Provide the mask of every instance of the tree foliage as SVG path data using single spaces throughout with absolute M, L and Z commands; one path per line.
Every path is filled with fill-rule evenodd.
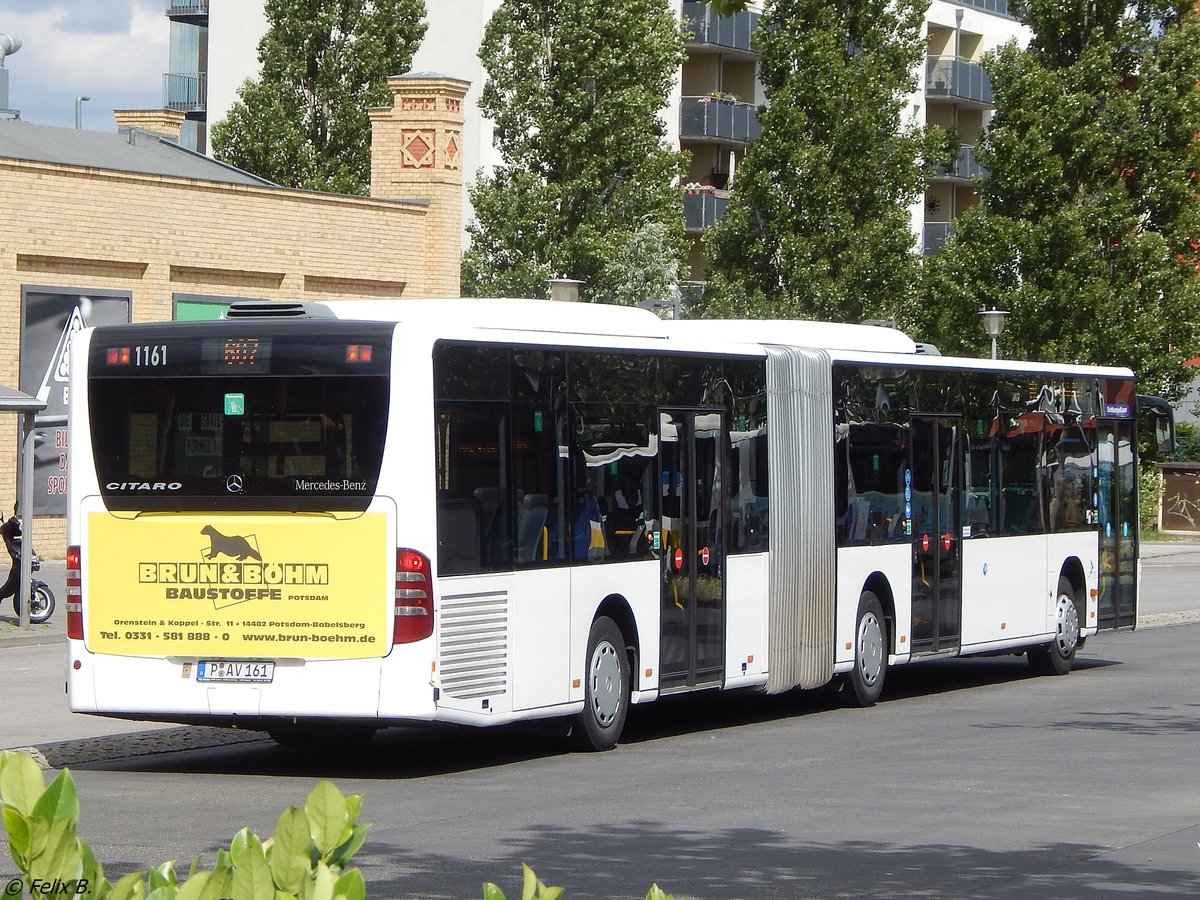
M 216 158 L 285 186 L 345 193 L 367 193 L 370 174 L 370 126 L 367 109 L 391 104 L 386 78 L 406 72 L 425 32 L 423 0 L 266 0 L 265 11 L 269 27 L 259 45 L 260 77 L 244 83 L 226 120 L 213 126 L 211 141 Z
M 730 205 L 706 241 L 713 270 L 707 315 L 815 318 L 856 321 L 865 316 L 884 316 L 913 292 L 919 275 L 909 210 L 921 192 L 924 166 L 949 161 L 950 136 L 940 128 L 927 133 L 904 116 L 924 49 L 921 28 L 926 4 L 921 0 L 772 0 L 756 32 L 761 51 L 761 79 L 769 102 L 760 115 L 762 130 L 735 176 Z
M 956 219 L 956 232 L 944 251 L 927 264 L 927 298 L 904 316 L 915 331 L 953 352 L 980 353 L 986 340 L 977 318 L 981 305 L 1011 311 L 1000 345 L 1009 357 L 1129 365 L 1142 376 L 1148 390 L 1175 395 L 1186 376 L 1181 361 L 1200 354 L 1200 178 L 1200 20 L 1184 6 L 1151 1 L 1132 7 L 1110 1 L 1073 5 L 1053 0 L 1030 0 L 1023 13 L 1035 36 L 1026 50 L 1006 45 L 986 62 L 998 107 L 978 153 L 992 175 L 982 186 L 982 202 Z
M 622 272 L 622 261 L 638 256 L 644 291 L 661 296 L 670 286 L 665 282 L 685 252 L 677 182 L 683 171 L 683 157 L 668 147 L 661 115 L 683 56 L 681 28 L 667 0 L 505 0 L 489 21 L 479 54 L 488 73 L 479 107 L 495 124 L 495 141 L 503 160 L 490 175 L 482 176 L 471 191 L 475 217 L 468 227 L 472 240 L 464 259 L 464 291 L 473 295 L 544 296 L 548 277 L 581 279 L 583 297 L 614 299 L 633 277 Z M 646 249 L 656 241 L 662 256 L 646 261 Z

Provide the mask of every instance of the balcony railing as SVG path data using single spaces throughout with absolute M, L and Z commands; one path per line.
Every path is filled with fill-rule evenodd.
M 680 120 L 680 134 L 681 138 L 718 140 L 725 142 L 748 143 L 756 139 L 761 130 L 758 118 L 757 107 L 751 104 L 704 96 L 706 97 L 683 97 L 681 101 Z
M 710 191 L 685 192 L 683 196 L 683 205 L 685 230 L 689 232 L 701 231 L 713 225 L 723 214 L 729 203 L 729 198 L 726 192 L 717 193 Z
M 988 12 L 1006 16 L 1012 17 L 1008 0 L 958 0 L 964 5 L 970 6 Z
M 977 179 L 986 181 L 990 175 L 989 170 L 979 162 L 975 154 L 975 147 L 970 145 L 962 145 L 956 158 L 953 168 L 949 170 L 945 167 L 940 165 L 935 168 L 936 175 L 944 177 L 952 177 L 967 180 Z
M 207 81 L 207 73 L 188 74 L 166 73 L 163 77 L 163 105 L 167 108 L 184 112 L 200 111 L 206 109 Z
M 942 96 L 977 102 L 988 105 L 993 104 L 993 93 L 989 78 L 980 64 L 952 57 L 929 56 L 927 60 L 926 73 L 926 96 L 934 97 Z
M 168 17 L 181 19 L 206 18 L 209 14 L 209 0 L 165 0 L 165 12 Z
M 743 11 L 730 16 L 719 16 L 714 14 L 707 4 L 687 1 L 682 4 L 682 20 L 685 31 L 692 35 L 686 39 L 689 44 L 705 44 L 758 55 L 751 45 L 751 37 L 758 25 L 760 14 L 752 11 Z
M 935 255 L 941 251 L 954 231 L 954 226 L 952 222 L 925 222 L 923 228 L 923 255 L 928 256 Z

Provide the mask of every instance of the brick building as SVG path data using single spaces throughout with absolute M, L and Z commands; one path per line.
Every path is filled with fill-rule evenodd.
M 206 303 L 214 310 L 235 299 L 334 300 L 351 297 L 448 297 L 459 295 L 462 100 L 469 84 L 435 75 L 411 75 L 392 78 L 393 106 L 372 111 L 372 196 L 360 197 L 282 188 L 182 148 L 175 143 L 183 116 L 170 110 L 116 111 L 116 134 L 40 126 L 16 119 L 0 119 L 0 372 L 0 383 L 49 399 L 50 407 L 38 424 L 42 451 L 65 450 L 65 374 L 61 365 L 72 328 L 107 321 L 153 321 L 191 316 Z M 62 556 L 64 498 L 46 495 L 61 493 L 66 478 L 45 474 L 57 452 L 41 452 L 35 484 L 39 550 L 49 557 Z M 17 416 L 0 417 L 0 463 L 0 508 L 10 509 L 16 494 Z

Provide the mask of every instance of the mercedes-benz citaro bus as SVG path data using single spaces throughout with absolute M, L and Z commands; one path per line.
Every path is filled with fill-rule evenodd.
M 281 742 L 361 738 L 389 725 L 444 722 L 478 726 L 560 718 L 584 746 L 603 750 L 618 742 L 630 706 L 697 689 L 785 691 L 839 683 L 850 703 L 873 705 L 891 667 L 947 656 L 1023 652 L 1039 672 L 1065 674 L 1087 636 L 1135 623 L 1137 579 L 1135 384 L 1129 369 L 937 357 L 895 329 L 805 322 L 663 322 L 646 310 L 516 299 L 234 303 L 223 320 L 95 327 L 72 342 L 67 590 L 69 701 L 73 711 L 114 717 L 263 729 Z

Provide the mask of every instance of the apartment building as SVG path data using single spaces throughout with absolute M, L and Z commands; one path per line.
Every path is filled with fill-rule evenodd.
M 167 17 L 170 25 L 168 71 L 163 75 L 162 96 L 162 108 L 182 113 L 184 118 L 179 137 L 179 145 L 202 154 L 207 151 L 207 121 L 208 59 L 209 36 L 208 32 L 209 0 L 165 0 Z
M 688 34 L 686 57 L 671 97 L 662 112 L 670 144 L 691 154 L 690 168 L 681 189 L 681 209 L 691 246 L 689 257 L 690 279 L 703 281 L 706 265 L 700 236 L 726 209 L 738 164 L 760 131 L 757 108 L 766 100 L 757 76 L 759 55 L 751 43 L 765 0 L 752 0 L 749 10 L 730 16 L 717 16 L 700 0 L 672 0 Z M 1010 40 L 1026 41 L 1028 31 L 1009 14 L 1008 0 L 931 0 L 925 24 L 928 57 L 909 105 L 916 121 L 957 127 L 964 144 L 956 166 L 931 178 L 924 196 L 911 210 L 915 240 L 927 255 L 938 251 L 952 230 L 954 217 L 978 200 L 975 178 L 987 176 L 975 159 L 974 144 L 991 115 L 991 88 L 980 62 L 986 52 Z M 428 33 L 414 59 L 413 71 L 439 72 L 471 83 L 464 102 L 463 169 L 469 182 L 473 174 L 498 162 L 490 125 L 477 106 L 486 75 L 477 53 L 487 22 L 501 0 L 427 0 Z M 262 0 L 167 0 L 168 4 L 195 3 L 205 8 L 208 22 L 208 121 L 220 121 L 235 100 L 237 87 L 257 70 L 256 44 L 266 27 Z M 472 219 L 469 197 L 463 192 L 463 223 Z
M 988 125 L 994 108 L 991 84 L 980 62 L 986 53 L 1012 40 L 1023 45 L 1029 38 L 1029 30 L 1014 19 L 1009 12 L 1009 0 L 966 0 L 956 3 L 949 0 L 932 0 L 925 21 L 927 56 L 917 95 L 909 100 L 919 122 L 955 128 L 962 144 L 954 168 L 941 171 L 928 181 L 921 208 L 912 210 L 912 220 L 925 256 L 939 252 L 953 230 L 954 219 L 978 200 L 978 180 L 988 177 L 975 155 L 975 147 L 982 130 Z

